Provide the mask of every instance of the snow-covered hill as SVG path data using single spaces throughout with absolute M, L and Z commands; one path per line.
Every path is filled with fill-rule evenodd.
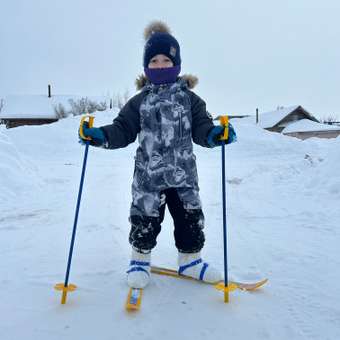
M 135 144 L 119 150 L 90 149 L 70 280 L 80 288 L 69 295 L 67 305 L 60 305 L 60 294 L 52 289 L 54 284 L 64 280 L 65 271 L 84 150 L 77 140 L 79 117 L 65 119 L 51 125 L 24 127 L 7 130 L 0 126 L 0 250 L 0 340 L 24 339 L 28 340 L 75 339 L 196 339 L 305 339 L 340 339 L 340 254 L 339 250 L 340 236 L 340 138 L 330 140 L 320 139 L 300 140 L 265 131 L 241 120 L 233 121 L 239 141 L 227 148 L 227 161 L 229 268 L 231 278 L 247 281 L 266 276 L 271 280 L 262 290 L 255 293 L 234 292 L 229 304 L 224 304 L 222 295 L 211 287 L 165 277 L 153 276 L 152 283 L 145 289 L 142 310 L 137 314 L 128 314 L 123 310 L 127 292 L 125 273 L 130 253 L 128 241 L 130 192 Z M 206 243 L 203 256 L 223 269 L 220 150 L 196 147 L 202 199 L 206 218 Z M 177 254 L 173 242 L 171 221 L 167 216 L 153 256 L 154 264 L 175 267 Z M 112 112 L 97 114 L 95 124 L 99 126 L 112 121 Z

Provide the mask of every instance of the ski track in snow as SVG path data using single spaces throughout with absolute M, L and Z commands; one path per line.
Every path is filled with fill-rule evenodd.
M 23 339 L 142 339 L 237 339 L 303 339 L 334 340 L 340 338 L 340 300 L 337 286 L 340 279 L 339 228 L 340 214 L 337 207 L 340 198 L 337 177 L 340 169 L 339 152 L 340 139 L 301 141 L 266 132 L 240 121 L 235 122 L 240 141 L 227 149 L 228 258 L 230 279 L 249 281 L 268 276 L 269 282 L 263 289 L 252 293 L 238 291 L 230 294 L 230 304 L 224 304 L 222 294 L 210 286 L 153 275 L 151 285 L 145 289 L 141 312 L 128 314 L 123 310 L 127 292 L 125 273 L 130 253 L 128 242 L 130 190 L 135 144 L 123 150 L 109 151 L 90 148 L 71 271 L 70 282 L 79 285 L 77 292 L 69 293 L 67 305 L 60 305 L 60 293 L 53 290 L 54 283 L 63 282 L 78 190 L 84 148 L 77 144 L 76 135 L 79 118 L 69 118 L 54 124 L 38 127 L 25 127 L 2 131 L 10 150 L 16 149 L 16 153 L 8 159 L 23 166 L 20 182 L 31 183 L 18 192 L 16 185 L 6 200 L 2 200 L 0 220 L 0 302 L 0 340 Z M 223 269 L 222 217 L 220 198 L 220 153 L 218 149 L 208 150 L 196 148 L 203 205 L 206 219 L 206 244 L 203 256 Z M 173 240 L 171 221 L 167 213 L 153 258 L 153 264 L 176 268 L 176 251 Z M 109 112 L 95 120 L 97 125 L 108 123 L 111 119 Z

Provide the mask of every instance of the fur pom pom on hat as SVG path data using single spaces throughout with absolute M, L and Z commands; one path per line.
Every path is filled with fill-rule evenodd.
M 145 28 L 144 33 L 144 37 L 146 41 L 144 49 L 143 65 L 146 69 L 150 61 L 154 56 L 159 54 L 163 54 L 170 58 L 175 66 L 179 66 L 181 64 L 180 49 L 179 43 L 177 41 L 170 33 L 170 29 L 166 24 L 161 21 L 153 21 Z
M 144 38 L 146 42 L 151 36 L 153 34 L 157 32 L 160 33 L 164 33 L 171 34 L 171 31 L 168 25 L 165 23 L 161 21 L 154 21 L 145 27 L 144 32 Z

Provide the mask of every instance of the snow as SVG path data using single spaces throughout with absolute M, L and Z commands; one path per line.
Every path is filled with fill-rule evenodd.
M 312 131 L 325 131 L 336 130 L 340 130 L 340 126 L 334 126 L 327 124 L 318 123 L 308 119 L 301 119 L 301 120 L 289 124 L 282 132 L 283 133 L 303 132 Z
M 127 292 L 125 272 L 129 261 L 130 249 L 128 242 L 130 193 L 136 144 L 114 151 L 90 148 L 70 277 L 70 282 L 79 286 L 75 292 L 69 293 L 66 305 L 60 305 L 61 294 L 53 289 L 54 284 L 64 281 L 65 272 L 84 151 L 84 147 L 77 143 L 78 117 L 71 117 L 49 125 L 21 127 L 7 130 L 0 125 L 0 201 L 0 302 L 0 340 L 121 339 L 255 339 L 296 340 L 305 339 L 332 340 L 340 338 L 340 296 L 339 292 L 340 270 L 340 209 L 340 139 L 308 139 L 304 141 L 267 131 L 243 120 L 232 120 L 238 135 L 238 142 L 227 147 L 227 195 L 229 276 L 246 282 L 268 276 L 269 284 L 253 294 L 239 291 L 231 293 L 229 304 L 224 304 L 222 294 L 209 286 L 153 275 L 151 284 L 145 289 L 141 311 L 129 315 L 123 310 Z M 220 165 L 220 149 L 206 149 L 195 146 L 206 225 L 206 244 L 203 251 L 204 258 L 223 270 L 223 250 Z M 174 245 L 171 222 L 168 213 L 152 257 L 153 264 L 176 268 L 177 253 Z M 107 124 L 114 118 L 112 112 L 97 113 L 95 126 Z
M 0 132 L 0 157 L 1 161 L 0 168 L 0 204 L 2 204 L 10 197 L 14 198 L 17 192 L 28 190 L 32 190 L 39 181 L 37 177 L 35 176 L 32 167 L 32 165 L 25 161 L 24 157 L 20 153 L 15 146 L 4 133 Z

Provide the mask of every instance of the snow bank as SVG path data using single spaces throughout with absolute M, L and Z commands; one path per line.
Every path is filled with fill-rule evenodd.
M 19 197 L 27 190 L 34 190 L 38 182 L 37 178 L 34 172 L 33 167 L 29 162 L 25 161 L 13 142 L 4 132 L 0 130 L 0 160 L 1 158 L 0 167 L 0 203 Z

